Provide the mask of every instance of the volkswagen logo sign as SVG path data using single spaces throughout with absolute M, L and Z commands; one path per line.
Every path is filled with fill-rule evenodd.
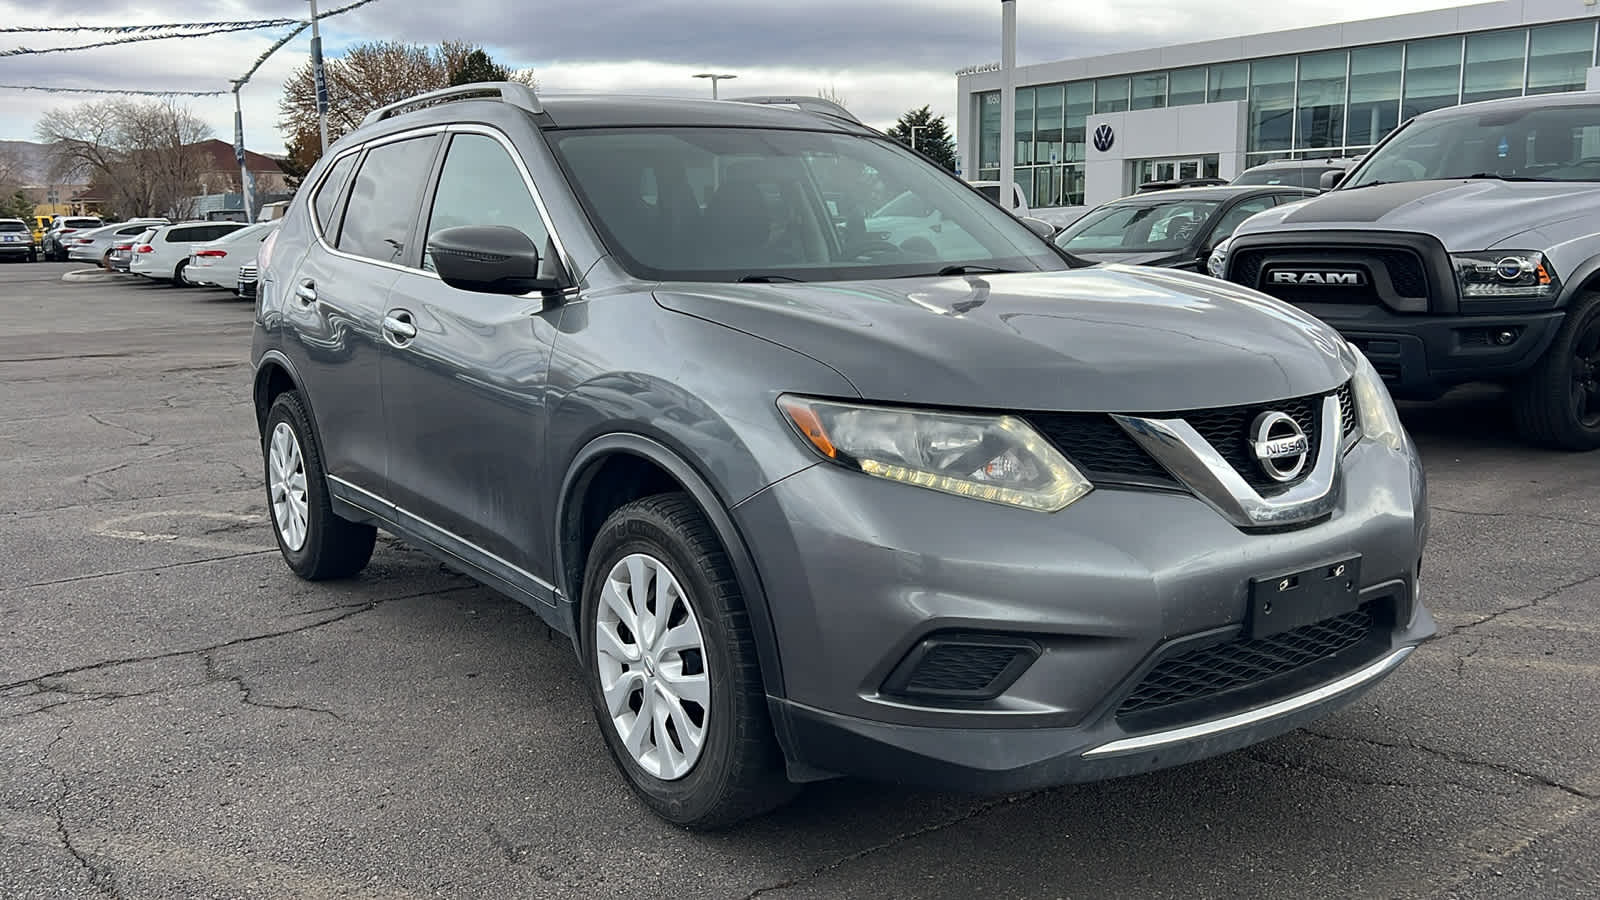
M 1292 417 L 1282 412 L 1268 411 L 1258 416 L 1251 428 L 1250 439 L 1253 452 L 1259 466 L 1267 476 L 1280 483 L 1292 481 L 1302 473 L 1308 460 L 1310 447 L 1306 433 Z
M 1095 129 L 1092 140 L 1094 147 L 1101 152 L 1107 152 L 1113 147 L 1115 140 L 1115 133 L 1109 124 L 1102 124 Z

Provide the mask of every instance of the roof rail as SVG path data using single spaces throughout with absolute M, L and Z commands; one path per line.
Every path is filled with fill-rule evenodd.
M 385 106 L 368 114 L 361 123 L 362 127 L 390 118 L 411 107 L 430 105 L 464 99 L 494 99 L 491 95 L 498 94 L 498 99 L 534 114 L 543 112 L 542 104 L 533 90 L 524 84 L 513 82 L 483 82 L 450 87 L 413 96 Z
M 783 105 L 794 106 L 803 111 L 840 118 L 858 125 L 865 125 L 861 121 L 840 104 L 819 97 L 799 96 L 751 96 L 747 97 L 727 98 L 733 102 L 738 102 L 768 105 Z

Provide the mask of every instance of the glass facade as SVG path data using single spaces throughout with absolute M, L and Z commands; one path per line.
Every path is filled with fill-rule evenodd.
M 1529 94 L 1584 90 L 1588 68 L 1597 65 L 1597 20 L 1593 19 L 1343 49 L 1019 88 L 1016 132 L 1018 180 L 1037 208 L 1083 205 L 1086 118 L 1093 114 L 1243 100 L 1247 106 L 1246 166 L 1283 158 L 1359 155 L 1365 152 L 1408 117 L 1460 103 Z M 978 141 L 977 179 L 998 180 L 1000 147 L 1000 96 L 998 91 L 974 95 Z

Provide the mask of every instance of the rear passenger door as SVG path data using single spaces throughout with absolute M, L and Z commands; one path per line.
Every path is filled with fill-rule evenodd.
M 311 204 L 314 234 L 308 250 L 288 281 L 276 288 L 285 298 L 281 306 L 286 328 L 317 425 L 326 469 L 336 492 L 361 494 L 352 500 L 373 508 L 375 498 L 388 497 L 384 474 L 387 454 L 379 361 L 385 346 L 381 325 L 390 287 L 403 270 L 404 251 L 411 239 L 423 185 L 428 179 L 441 138 L 437 132 L 375 144 L 337 159 L 316 186 Z
M 547 572 L 545 510 L 551 499 L 539 495 L 546 415 L 543 403 L 550 356 L 562 307 L 537 295 L 517 297 L 457 290 L 436 277 L 423 238 L 417 247 L 419 271 L 408 269 L 394 282 L 385 312 L 388 321 L 402 326 L 385 334 L 382 375 L 389 450 L 387 478 L 404 524 L 454 552 L 461 553 L 515 585 L 538 584 Z M 524 231 L 540 249 L 547 266 L 553 259 L 550 230 L 508 139 L 484 126 L 455 126 L 421 220 L 421 236 L 463 225 L 505 225 Z

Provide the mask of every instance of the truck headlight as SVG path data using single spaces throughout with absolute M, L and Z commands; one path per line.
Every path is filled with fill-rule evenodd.
M 1363 436 L 1395 450 L 1402 450 L 1406 445 L 1407 439 L 1395 405 L 1381 377 L 1366 356 L 1352 344 L 1349 348 L 1355 360 L 1356 367 L 1351 384 L 1358 422 Z
M 1559 280 L 1541 253 L 1530 251 L 1487 251 L 1476 253 L 1452 254 L 1452 260 L 1463 300 L 1522 299 L 1554 298 L 1560 289 Z
M 872 476 L 983 501 L 1046 512 L 1057 512 L 1091 492 L 1093 486 L 1071 463 L 1021 419 L 1010 415 L 982 416 L 913 409 L 856 405 L 786 395 L 779 400 L 780 408 L 814 450 L 827 459 Z
M 1231 238 L 1226 238 L 1217 244 L 1207 258 L 1206 267 L 1208 274 L 1215 278 L 1222 279 L 1225 273 L 1229 247 L 1231 242 Z

